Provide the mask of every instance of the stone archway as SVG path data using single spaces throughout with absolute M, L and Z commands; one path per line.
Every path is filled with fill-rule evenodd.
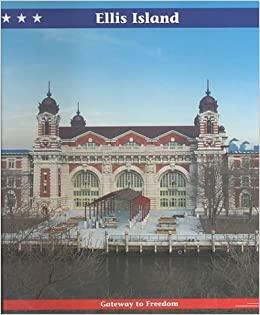
M 89 170 L 81 170 L 74 174 L 72 178 L 73 192 L 73 207 L 77 209 L 83 209 L 85 205 L 92 202 L 99 197 L 100 193 L 100 181 L 97 175 L 93 172 Z
M 116 177 L 116 187 L 117 189 L 130 188 L 137 191 L 143 192 L 144 188 L 144 182 L 142 177 L 140 174 L 133 170 L 122 170 Z
M 181 208 L 186 208 L 187 204 L 186 179 L 184 175 L 180 172 L 176 170 L 169 170 L 167 171 L 161 175 L 160 180 L 160 208 L 168 209 Z

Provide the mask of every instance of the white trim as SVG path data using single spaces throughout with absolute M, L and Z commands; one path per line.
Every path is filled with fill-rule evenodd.
M 170 166 L 172 165 L 169 165 L 162 167 L 157 174 L 157 180 L 160 182 L 161 177 L 167 172 L 172 170 L 175 171 L 175 170 L 181 172 L 185 177 L 188 183 L 190 182 L 190 175 L 188 171 L 183 167 L 178 165 L 174 165 L 174 167 Z
M 82 165 L 75 167 L 70 173 L 70 182 L 72 182 L 72 180 L 75 174 L 81 171 L 89 171 L 94 173 L 98 178 L 100 187 L 101 187 L 102 181 L 102 176 L 101 172 L 94 167 L 90 165 L 83 166 Z
M 143 178 L 145 173 L 141 170 L 141 169 L 134 165 L 126 166 L 128 165 L 124 165 L 119 167 L 113 172 L 113 174 L 116 178 L 118 174 L 124 171 L 128 170 L 133 171 L 137 171 L 135 172 L 139 173 Z
M 90 130 L 87 131 L 76 136 L 69 140 L 71 141 L 75 141 L 81 138 L 82 137 L 86 136 L 87 134 L 91 134 L 102 139 L 106 141 L 110 139 L 108 138 L 103 136 L 97 133 Z M 62 139 L 63 141 L 66 139 Z
M 152 139 L 159 141 L 158 140 L 165 136 L 169 135 L 169 134 L 173 133 L 177 135 L 181 136 L 189 140 L 190 141 L 195 139 L 193 138 L 192 138 L 177 131 L 173 129 L 172 129 L 168 131 L 164 133 L 163 133 L 158 136 Z M 191 125 L 187 127 L 193 126 Z M 176 127 L 178 127 L 177 125 Z
M 133 171 L 137 173 L 141 176 L 143 182 L 143 186 L 142 190 L 144 191 L 145 187 L 146 187 L 145 174 L 141 169 L 134 165 L 130 165 L 130 166 L 123 165 L 116 169 L 112 174 L 112 182 L 113 190 L 118 190 L 117 183 L 118 178 L 122 172 L 127 171 Z
M 144 136 L 144 135 L 137 132 L 131 129 L 111 139 L 115 141 L 118 140 L 123 137 L 129 134 L 130 133 L 132 133 L 142 138 L 147 141 L 150 141 L 151 138 Z M 126 127 L 128 126 L 123 126 Z

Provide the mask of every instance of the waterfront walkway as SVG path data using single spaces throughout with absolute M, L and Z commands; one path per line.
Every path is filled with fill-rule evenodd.
M 2 238 L 2 243 L 8 243 L 15 240 L 19 242 L 19 249 L 21 249 L 22 244 L 39 245 L 41 248 L 47 244 L 52 242 L 54 247 L 54 237 L 53 231 L 60 232 L 62 229 L 67 232 L 62 234 L 59 240 L 60 244 L 76 246 L 77 248 L 104 249 L 108 252 L 113 251 L 117 252 L 122 251 L 126 252 L 133 251 L 142 252 L 146 250 L 157 252 L 158 251 L 178 251 L 195 250 L 199 252 L 204 249 L 210 250 L 214 252 L 221 248 L 228 252 L 231 246 L 239 246 L 243 252 L 245 246 L 254 247 L 258 250 L 258 234 L 205 234 L 200 223 L 200 219 L 191 215 L 191 211 L 187 210 L 152 210 L 144 222 L 136 222 L 133 226 L 129 227 L 128 217 L 120 214 L 117 228 L 90 228 L 90 222 L 85 222 L 82 213 L 76 213 L 73 211 L 55 215 L 52 219 L 53 228 L 45 228 L 37 230 L 20 242 L 17 234 L 14 240 L 13 235 L 5 234 Z M 155 234 L 160 217 L 171 217 L 175 215 L 180 215 L 184 217 L 176 217 L 176 231 L 173 235 L 171 232 L 167 234 Z M 40 224 L 44 227 L 44 222 Z M 22 234 L 27 235 L 24 231 Z
M 124 235 L 126 231 L 130 235 L 155 235 L 159 218 L 162 216 L 185 215 L 184 218 L 176 218 L 176 235 L 195 235 L 202 234 L 203 230 L 198 217 L 191 216 L 191 210 L 152 210 L 149 214 L 145 222 L 136 222 L 130 229 L 128 219 L 127 217 L 123 220 L 119 221 L 117 228 L 103 228 L 93 229 L 85 228 L 83 221 L 79 223 L 79 231 L 83 242 L 85 241 L 86 246 L 97 248 L 104 248 L 104 241 L 106 232 L 110 235 L 115 234 L 120 235 Z M 119 216 L 122 218 L 124 216 Z

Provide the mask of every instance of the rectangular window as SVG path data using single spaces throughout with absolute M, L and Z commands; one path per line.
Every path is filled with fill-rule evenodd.
M 47 181 L 47 172 L 44 172 L 43 175 L 43 180 L 46 181 Z
M 11 177 L 8 177 L 7 182 L 7 186 L 10 187 L 15 187 L 15 178 Z
M 42 170 L 41 168 L 40 185 L 41 185 L 40 190 L 40 196 L 43 197 L 49 197 L 50 195 L 50 169 L 44 168 Z
M 83 144 L 82 147 L 93 148 L 97 147 L 99 145 L 94 142 L 87 142 Z
M 20 187 L 21 185 L 21 178 L 17 178 L 16 181 L 16 187 Z
M 242 161 L 242 167 L 245 168 L 249 168 L 250 167 L 250 163 L 249 158 L 243 158 Z
M 243 176 L 242 179 L 242 185 L 243 187 L 248 186 L 249 186 L 249 181 L 250 181 L 248 176 Z
M 8 162 L 8 168 L 13 169 L 15 168 L 15 159 L 9 159 Z

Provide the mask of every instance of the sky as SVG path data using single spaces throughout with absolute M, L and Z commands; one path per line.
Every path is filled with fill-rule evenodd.
M 51 89 L 52 95 L 60 106 L 61 126 L 69 125 L 77 109 L 77 102 L 80 102 L 80 110 L 89 126 L 100 125 L 191 125 L 198 111 L 199 100 L 205 95 L 206 79 L 210 79 L 210 90 L 219 103 L 220 124 L 225 126 L 229 139 L 235 137 L 241 141 L 248 140 L 252 145 L 258 143 L 258 102 L 259 98 L 258 85 L 258 29 L 189 29 L 44 29 L 38 30 L 6 29 L 1 31 L 2 39 L 2 146 L 6 148 L 31 148 L 36 133 L 38 105 L 46 95 L 48 82 L 51 81 Z M 89 3 L 23 3 L 4 3 L 5 8 L 52 7 L 90 7 Z M 197 7 L 253 6 L 256 4 L 235 2 L 229 3 L 175 3 L 173 7 Z M 148 6 L 147 3 L 113 3 L 92 3 L 91 6 L 135 7 Z M 170 3 L 149 3 L 149 7 L 169 7 Z

